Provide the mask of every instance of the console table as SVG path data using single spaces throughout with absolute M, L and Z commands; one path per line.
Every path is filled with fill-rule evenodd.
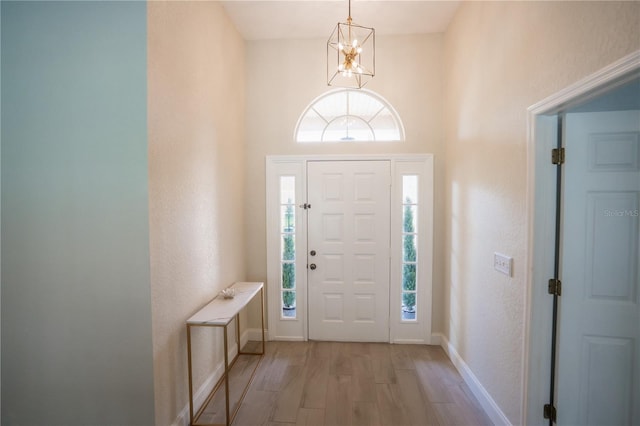
M 235 291 L 234 298 L 224 299 L 220 294 L 186 321 L 187 331 L 188 373 L 189 388 L 190 426 L 204 426 L 196 423 L 223 382 L 225 386 L 225 400 L 226 426 L 230 425 L 236 414 L 260 363 L 260 359 L 256 364 L 236 406 L 234 412 L 230 414 L 229 391 L 229 371 L 240 355 L 255 355 L 262 356 L 265 351 L 264 318 L 264 284 L 260 282 L 238 282 L 231 286 Z M 223 327 L 224 355 L 224 372 L 201 407 L 194 413 L 192 365 L 191 336 L 191 327 Z M 258 293 L 260 294 L 261 312 L 262 347 L 260 352 L 242 352 L 240 346 L 240 322 L 239 313 Z M 236 336 L 237 354 L 229 363 L 228 342 L 228 325 L 235 319 L 236 325 Z

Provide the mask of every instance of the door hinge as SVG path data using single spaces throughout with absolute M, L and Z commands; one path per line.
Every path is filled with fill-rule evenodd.
M 556 422 L 556 409 L 553 405 L 549 404 L 545 404 L 544 406 L 543 413 L 544 418 L 552 420 L 554 422 Z
M 552 164 L 557 165 L 559 165 L 564 164 L 565 160 L 565 148 L 554 148 L 556 149 L 552 149 Z
M 306 210 L 311 208 L 311 205 L 307 203 L 305 203 L 300 205 L 299 206 L 299 207 Z
M 561 296 L 562 285 L 560 280 L 556 279 L 550 279 L 548 283 L 548 293 L 554 295 Z

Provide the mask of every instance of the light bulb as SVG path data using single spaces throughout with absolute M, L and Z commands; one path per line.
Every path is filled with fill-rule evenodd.
M 358 45 L 358 43 L 357 39 L 354 39 L 352 43 L 352 45 L 355 49 Z
M 359 55 L 362 51 L 362 48 L 360 47 L 357 48 L 357 52 Z
M 343 50 L 344 49 L 344 45 L 340 42 L 339 41 L 338 46 L 339 50 Z
M 344 71 L 344 64 L 340 63 L 342 64 L 339 64 L 338 69 L 340 71 Z

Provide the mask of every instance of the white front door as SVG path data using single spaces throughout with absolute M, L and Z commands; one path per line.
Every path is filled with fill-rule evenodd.
M 566 161 L 564 166 L 562 258 L 558 345 L 557 421 L 559 425 L 640 425 L 640 354 L 639 265 L 640 153 L 640 115 L 637 110 L 620 112 L 567 114 L 565 132 Z
M 389 281 L 390 203 L 390 161 L 310 161 L 307 168 L 308 214 L 308 327 L 310 339 L 319 340 L 354 341 L 389 341 Z

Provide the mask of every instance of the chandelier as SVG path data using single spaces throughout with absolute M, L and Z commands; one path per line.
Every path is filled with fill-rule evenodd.
M 362 88 L 375 74 L 375 29 L 361 26 L 353 23 L 351 15 L 351 0 L 349 0 L 349 14 L 346 22 L 337 24 L 327 43 L 327 85 L 334 86 L 356 88 Z

